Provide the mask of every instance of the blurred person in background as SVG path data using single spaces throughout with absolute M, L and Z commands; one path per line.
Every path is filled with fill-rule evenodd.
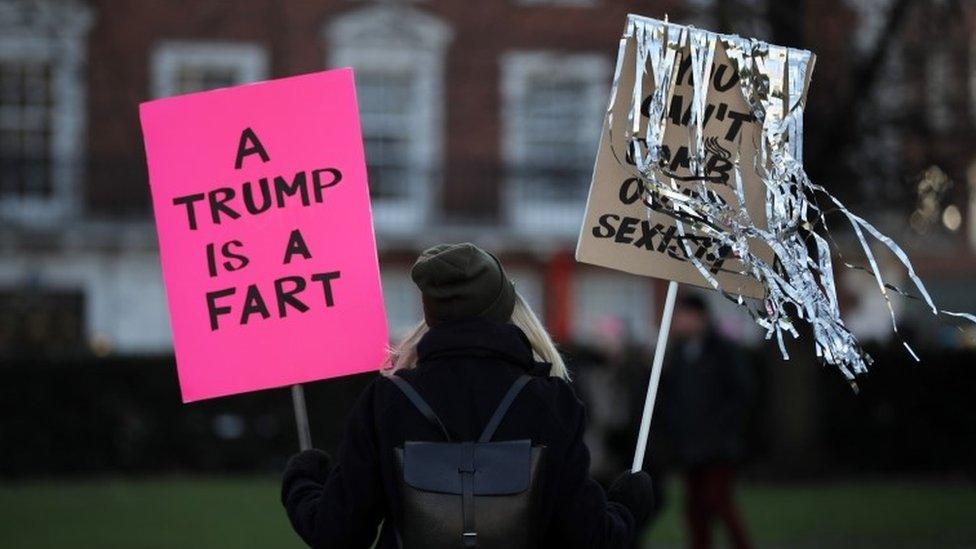
M 704 299 L 695 293 L 681 297 L 674 312 L 671 329 L 671 342 L 662 379 L 661 396 L 662 427 L 670 443 L 676 465 L 683 473 L 685 488 L 685 510 L 690 536 L 690 548 L 697 549 L 712 548 L 712 529 L 717 518 L 725 528 L 732 547 L 739 549 L 750 547 L 749 539 L 736 507 L 733 491 L 736 464 L 743 458 L 745 421 L 754 390 L 754 376 L 737 345 L 721 337 L 715 330 Z

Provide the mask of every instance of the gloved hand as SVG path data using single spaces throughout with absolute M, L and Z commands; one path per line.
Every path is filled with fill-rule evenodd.
M 283 483 L 287 486 L 293 480 L 300 478 L 307 478 L 313 480 L 318 483 L 324 483 L 328 477 L 331 468 L 331 458 L 326 452 L 316 449 L 309 449 L 298 453 L 292 456 L 287 463 L 283 477 Z
M 628 471 L 618 476 L 608 490 L 608 499 L 623 505 L 630 511 L 635 520 L 636 530 L 640 531 L 646 524 L 655 502 L 655 496 L 652 481 L 650 475 L 642 470 L 636 473 Z

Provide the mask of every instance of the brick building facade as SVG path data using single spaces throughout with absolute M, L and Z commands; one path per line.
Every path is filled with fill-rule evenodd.
M 898 0 L 856 0 L 785 3 L 756 0 L 675 0 L 628 2 L 605 0 L 389 1 L 325 0 L 243 1 L 0 0 L 0 157 L 5 162 L 0 183 L 0 299 L 6 310 L 0 348 L 42 346 L 137 354 L 169 353 L 170 338 L 150 211 L 137 104 L 152 98 L 343 66 L 355 67 L 391 331 L 398 333 L 420 318 L 419 299 L 409 279 L 409 265 L 420 249 L 440 241 L 472 240 L 498 251 L 524 293 L 560 339 L 649 339 L 663 286 L 660 282 L 576 264 L 572 258 L 620 33 L 628 11 L 753 35 L 814 50 L 819 56 L 808 110 L 808 143 L 821 143 L 852 98 L 851 80 Z M 950 243 L 923 252 L 922 271 L 951 278 L 973 276 L 976 208 L 976 38 L 976 12 L 963 2 L 912 2 L 875 89 L 863 105 L 865 112 L 906 112 L 909 119 L 894 119 L 882 154 L 898 153 L 883 166 L 904 187 L 908 176 L 937 165 L 955 186 L 939 196 L 955 205 L 955 214 L 940 201 L 918 238 Z M 823 173 L 828 186 L 837 187 L 849 171 Z M 747 338 L 751 332 L 731 316 L 726 328 Z M 900 102 L 884 103 L 897 80 Z

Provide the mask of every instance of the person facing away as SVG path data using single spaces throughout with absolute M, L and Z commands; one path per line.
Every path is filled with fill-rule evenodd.
M 726 527 L 732 547 L 742 549 L 751 546 L 735 505 L 733 490 L 736 463 L 743 457 L 745 420 L 752 395 L 754 382 L 751 370 L 734 343 L 723 338 L 714 330 L 704 301 L 699 295 L 686 295 L 681 298 L 674 312 L 671 329 L 672 343 L 662 378 L 661 397 L 663 425 L 678 465 L 684 473 L 686 519 L 690 532 L 690 548 L 702 549 L 712 547 L 712 528 L 716 518 Z
M 311 547 L 392 548 L 403 544 L 404 504 L 397 459 L 406 441 L 475 441 L 512 387 L 528 376 L 494 432 L 493 441 L 531 440 L 532 445 L 545 447 L 538 462 L 539 481 L 527 521 L 531 546 L 570 548 L 629 547 L 646 520 L 654 499 L 647 473 L 622 473 L 606 493 L 589 475 L 590 456 L 583 439 L 585 411 L 570 385 L 567 369 L 544 327 L 513 285 L 496 257 L 469 243 L 439 245 L 422 252 L 410 274 L 422 293 L 424 320 L 391 352 L 389 368 L 366 388 L 348 416 L 344 439 L 334 465 L 323 451 L 307 450 L 291 457 L 284 473 L 281 498 L 295 532 Z M 476 535 L 461 535 L 445 546 L 476 547 L 493 523 L 481 519 Z M 444 424 L 442 432 L 401 387 L 405 381 Z M 463 505 L 461 496 L 455 496 L 457 506 Z M 430 532 L 444 526 L 432 523 Z

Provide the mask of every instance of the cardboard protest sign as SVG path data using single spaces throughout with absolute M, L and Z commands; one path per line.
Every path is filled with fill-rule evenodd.
M 765 288 L 756 280 L 738 273 L 740 264 L 731 254 L 715 253 L 710 238 L 690 231 L 683 237 L 676 233 L 674 218 L 652 211 L 642 202 L 642 184 L 628 155 L 627 116 L 633 105 L 632 96 L 636 75 L 636 38 L 629 36 L 622 40 L 617 70 L 616 97 L 611 98 L 611 110 L 605 120 L 576 255 L 577 260 L 632 273 L 708 287 L 704 277 L 688 259 L 686 247 L 707 267 L 725 291 L 752 297 L 763 297 Z M 705 153 L 703 170 L 696 174 L 689 167 L 690 116 L 694 90 L 691 70 L 692 58 L 687 45 L 679 51 L 673 66 L 673 92 L 667 104 L 660 171 L 689 193 L 701 181 L 728 202 L 745 208 L 756 226 L 765 226 L 766 193 L 754 163 L 762 125 L 752 115 L 742 92 L 738 68 L 730 60 L 720 39 L 716 46 L 707 86 L 703 128 Z M 654 91 L 654 79 L 649 66 L 643 77 L 640 131 L 646 131 L 648 110 Z M 737 162 L 741 172 L 746 204 L 739 204 L 732 180 Z M 750 240 L 750 251 L 772 261 L 772 252 L 764 243 Z
M 183 402 L 374 370 L 382 365 L 388 340 L 352 70 L 342 69 L 145 102 L 140 107 L 152 197 Z

